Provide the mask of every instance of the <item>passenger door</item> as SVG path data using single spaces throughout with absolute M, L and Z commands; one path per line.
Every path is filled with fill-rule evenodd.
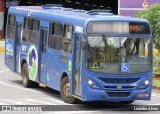
M 81 79 L 82 75 L 82 48 L 81 44 L 82 36 L 80 35 L 76 35 L 76 42 L 75 46 L 76 48 L 74 53 L 75 59 L 75 61 L 74 66 L 75 64 L 74 68 L 73 79 L 73 91 L 74 89 L 73 94 L 78 96 L 81 97 L 81 90 L 82 86 L 81 88 L 82 83 Z
M 20 43 L 22 32 L 22 23 L 20 22 L 16 22 L 16 26 L 15 31 L 16 29 L 15 36 L 15 44 L 14 59 L 14 71 L 20 73 L 21 72 L 20 65 L 20 54 L 21 48 Z
M 16 16 L 11 14 L 9 14 L 8 17 L 6 29 L 5 42 L 5 64 L 10 70 L 14 72 L 15 70 L 14 66 L 14 62 L 15 56 L 14 58 L 15 46 L 15 29 L 16 23 L 15 25 Z
M 40 69 L 39 74 L 40 72 L 39 77 L 39 81 L 45 83 L 46 83 L 46 75 L 45 77 L 46 73 L 46 45 L 47 47 L 46 43 L 47 45 L 46 41 L 47 43 L 48 33 L 48 27 L 41 27 L 40 32 L 40 41 L 39 45 L 40 43 L 39 50 L 39 59 L 40 57 L 39 62 L 39 71 Z

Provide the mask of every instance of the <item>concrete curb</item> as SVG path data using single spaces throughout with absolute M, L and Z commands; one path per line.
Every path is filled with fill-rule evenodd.
M 152 86 L 153 89 L 156 90 L 160 90 L 160 87 L 156 86 Z
M 5 50 L 5 48 L 4 47 L 0 47 L 0 52 L 4 52 Z
M 4 52 L 5 50 L 5 40 L 4 39 L 0 39 L 0 52 Z

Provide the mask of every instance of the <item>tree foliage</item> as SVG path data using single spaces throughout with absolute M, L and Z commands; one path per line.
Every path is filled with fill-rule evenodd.
M 155 45 L 159 52 L 160 52 L 160 3 L 155 3 L 157 4 L 154 4 L 147 9 L 148 10 L 143 10 L 136 12 L 135 16 L 138 17 L 147 19 L 151 25 L 152 32 L 153 38 Z

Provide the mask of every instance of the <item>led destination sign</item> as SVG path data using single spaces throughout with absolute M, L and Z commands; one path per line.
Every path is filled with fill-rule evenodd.
M 148 34 L 150 33 L 150 29 L 148 23 L 144 23 L 132 22 L 90 22 L 87 27 L 87 33 L 96 33 L 111 34 Z

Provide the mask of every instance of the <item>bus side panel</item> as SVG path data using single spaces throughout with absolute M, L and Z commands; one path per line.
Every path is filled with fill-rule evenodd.
M 59 68 L 61 67 L 60 64 L 60 52 L 55 50 L 53 50 L 49 48 L 47 49 L 46 50 L 46 55 L 47 53 L 46 62 L 46 74 L 47 78 L 46 76 L 47 82 L 47 86 L 51 88 L 59 91 L 60 89 L 60 82 L 61 76 L 60 76 L 61 74 Z
M 14 39 L 10 39 L 6 38 L 5 43 L 5 64 L 8 68 L 14 72 Z
M 47 78 L 47 87 L 49 87 L 58 91 L 60 91 L 60 76 L 56 75 L 52 73 L 48 73 L 46 74 Z

